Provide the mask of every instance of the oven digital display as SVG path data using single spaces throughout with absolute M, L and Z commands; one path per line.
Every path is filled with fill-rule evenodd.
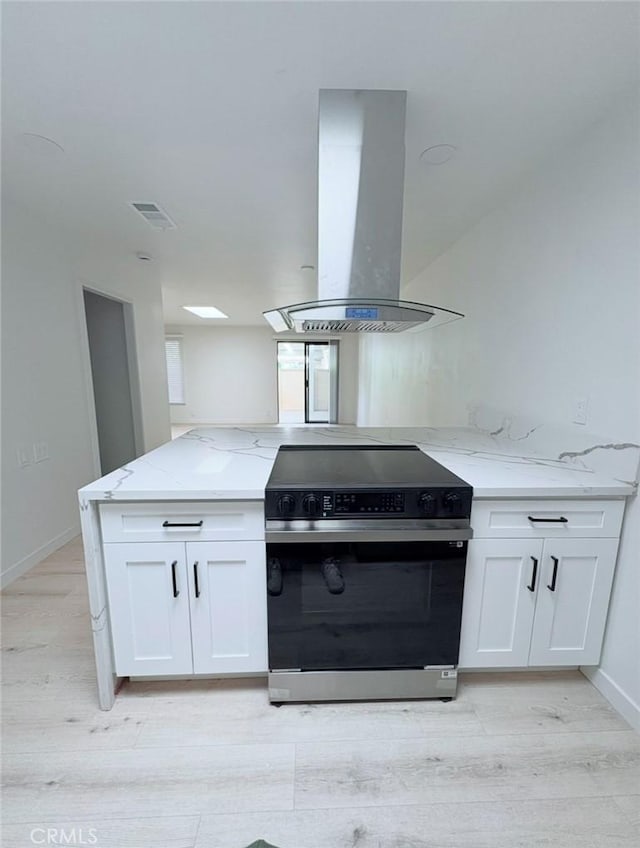
M 335 513 L 350 514 L 375 513 L 396 513 L 403 512 L 405 508 L 405 501 L 404 494 L 391 492 L 341 492 L 335 494 Z

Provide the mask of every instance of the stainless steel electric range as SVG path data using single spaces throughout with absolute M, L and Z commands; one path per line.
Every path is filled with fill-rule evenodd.
M 467 542 L 472 536 L 470 522 L 472 487 L 414 446 L 287 445 L 280 447 L 265 492 L 269 666 L 269 695 L 271 702 L 451 697 L 455 697 Z

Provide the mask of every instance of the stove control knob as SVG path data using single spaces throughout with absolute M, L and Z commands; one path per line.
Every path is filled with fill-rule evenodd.
M 321 501 L 315 494 L 308 494 L 303 499 L 302 504 L 304 512 L 311 517 L 318 515 L 321 511 Z
M 278 514 L 282 516 L 290 516 L 294 512 L 295 508 L 295 500 L 293 496 L 289 495 L 283 495 L 278 499 L 277 506 Z
M 459 508 L 461 501 L 460 496 L 454 492 L 450 492 L 445 495 L 443 501 L 447 511 L 452 512 Z
M 419 507 L 422 512 L 428 515 L 434 514 L 437 504 L 437 500 L 432 494 L 425 492 L 420 494 L 418 500 Z

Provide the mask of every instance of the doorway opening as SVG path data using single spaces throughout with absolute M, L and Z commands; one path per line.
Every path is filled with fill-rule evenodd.
M 338 341 L 318 342 L 279 342 L 277 344 L 278 384 L 278 422 L 288 424 L 337 423 L 338 375 Z
M 89 353 L 100 467 L 102 476 L 121 467 L 143 453 L 140 394 L 135 352 L 132 305 L 84 288 L 83 295 Z

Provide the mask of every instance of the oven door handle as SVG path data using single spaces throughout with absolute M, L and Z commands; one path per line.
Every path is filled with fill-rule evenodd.
M 372 528 L 364 530 L 319 530 L 315 529 L 303 530 L 267 530 L 265 534 L 266 543 L 312 543 L 335 542 L 413 542 L 422 541 L 429 542 L 466 541 L 473 538 L 473 532 L 472 528 L 456 529 L 426 529 L 422 530 L 410 529 L 378 529 Z

